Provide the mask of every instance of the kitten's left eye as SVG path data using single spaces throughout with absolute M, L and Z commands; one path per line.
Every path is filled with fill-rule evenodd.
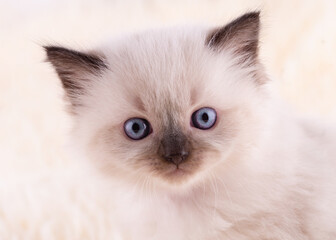
M 216 112 L 214 109 L 207 107 L 205 107 L 198 110 L 193 113 L 191 118 L 193 126 L 199 129 L 205 130 L 209 129 L 214 126 L 215 122 L 216 122 L 217 116 Z
M 131 118 L 124 123 L 124 130 L 127 136 L 132 139 L 135 140 L 139 140 L 144 138 L 150 134 L 150 132 L 151 128 L 149 123 L 147 120 L 140 118 Z

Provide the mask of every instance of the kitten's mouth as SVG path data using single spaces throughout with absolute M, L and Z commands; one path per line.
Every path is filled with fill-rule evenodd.
M 174 186 L 174 188 L 180 186 L 187 186 L 191 179 L 193 179 L 194 173 L 194 172 L 191 168 L 190 170 L 188 165 L 186 165 L 182 164 L 182 168 L 180 165 L 178 166 L 175 165 L 168 168 L 162 177 L 164 177 L 165 181 L 165 182 L 169 184 L 169 186 Z
M 188 171 L 187 171 L 183 169 L 179 166 L 175 166 L 172 170 L 169 171 L 168 175 L 169 177 L 178 178 L 188 175 Z
M 175 184 L 180 184 L 188 182 L 191 179 L 193 179 L 193 177 L 196 173 L 201 163 L 198 158 L 196 159 L 190 158 L 186 161 L 180 162 L 162 161 L 162 165 L 158 169 L 157 168 L 159 177 L 165 179 L 167 182 Z
M 185 170 L 182 169 L 177 166 L 172 172 L 172 174 L 178 175 L 182 175 L 186 173 Z

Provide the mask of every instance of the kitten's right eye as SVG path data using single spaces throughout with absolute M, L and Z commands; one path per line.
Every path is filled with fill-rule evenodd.
M 149 135 L 151 131 L 151 127 L 148 121 L 144 119 L 140 118 L 131 118 L 124 123 L 124 130 L 127 136 L 132 139 L 135 140 L 140 140 L 144 138 Z

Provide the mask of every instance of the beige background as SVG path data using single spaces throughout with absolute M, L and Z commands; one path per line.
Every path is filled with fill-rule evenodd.
M 302 113 L 315 114 L 323 118 L 336 117 L 336 2 L 332 0 L 317 1 L 297 0 L 257 1 L 245 0 L 227 1 L 223 0 L 175 1 L 152 0 L 144 1 L 52 1 L 48 0 L 22 1 L 2 1 L 0 3 L 0 183 L 0 239 L 107 239 L 112 236 L 119 239 L 113 229 L 113 220 L 110 216 L 114 209 L 109 204 L 109 188 L 97 189 L 96 179 L 85 171 L 78 159 L 68 156 L 66 138 L 70 122 L 63 109 L 62 98 L 62 90 L 59 82 L 50 66 L 44 62 L 44 53 L 40 46 L 47 43 L 59 43 L 76 48 L 91 47 L 105 39 L 123 32 L 130 32 L 147 28 L 184 23 L 196 23 L 220 25 L 246 11 L 261 9 L 263 25 L 261 37 L 261 55 L 274 86 L 283 97 Z

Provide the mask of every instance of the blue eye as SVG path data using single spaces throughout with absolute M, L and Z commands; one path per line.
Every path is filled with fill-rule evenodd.
M 214 109 L 207 107 L 205 107 L 198 110 L 193 113 L 191 118 L 193 126 L 199 129 L 205 130 L 209 129 L 214 126 L 215 122 L 216 122 L 217 116 L 216 112 Z
M 124 123 L 124 130 L 127 136 L 132 139 L 135 140 L 139 140 L 144 138 L 149 135 L 151 128 L 149 123 L 147 120 L 140 118 L 131 118 Z

